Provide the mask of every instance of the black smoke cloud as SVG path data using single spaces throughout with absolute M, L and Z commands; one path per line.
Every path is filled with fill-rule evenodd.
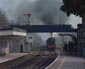
M 35 4 L 35 8 L 34 8 L 37 15 L 36 16 L 38 15 L 41 21 L 43 21 L 44 24 L 50 24 L 48 25 L 57 24 L 64 24 L 66 22 L 66 18 L 67 18 L 66 14 L 61 11 L 60 12 L 60 8 L 62 4 L 60 1 L 56 0 L 37 0 Z
M 32 16 L 31 15 L 31 19 L 30 17 L 31 24 L 35 24 L 36 26 L 36 24 L 43 25 L 41 24 L 49 25 L 64 24 L 66 23 L 67 19 L 67 17 L 65 13 L 61 11 L 60 12 L 60 7 L 61 7 L 63 3 L 58 0 L 35 0 L 35 1 L 30 3 L 29 0 L 27 3 L 26 1 L 22 2 L 21 3 L 18 8 L 21 8 L 16 10 L 18 11 L 15 13 L 19 13 L 15 16 L 17 16 L 16 19 L 17 17 L 17 21 L 21 20 L 20 24 L 21 22 L 26 23 L 27 21 L 27 19 L 21 15 L 25 13 L 23 12 L 30 12 Z

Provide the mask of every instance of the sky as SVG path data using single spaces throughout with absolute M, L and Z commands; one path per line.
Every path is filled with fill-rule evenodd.
M 0 8 L 4 10 L 5 11 L 7 16 L 10 20 L 14 18 L 15 17 L 13 17 L 15 12 L 18 5 L 22 0 L 0 0 Z M 73 15 L 71 15 L 68 19 L 67 21 L 70 25 L 71 23 L 73 27 L 76 28 L 78 23 L 81 23 L 81 18 L 77 16 L 77 17 Z M 34 0 L 28 0 L 31 2 L 36 1 Z M 58 0 L 60 1 L 62 0 Z
M 7 16 L 10 20 L 14 19 L 14 16 L 18 5 L 19 5 L 22 0 L 0 0 L 0 8 L 4 11 L 5 11 Z M 75 28 L 77 28 L 77 24 L 80 23 L 81 23 L 81 19 L 78 15 L 77 17 L 73 15 L 72 15 L 68 18 L 67 23 L 70 24 Z M 43 40 L 47 40 L 45 39 L 49 38 L 50 34 L 48 33 L 49 34 L 45 33 L 39 33 L 39 34 Z M 31 2 L 35 1 L 37 0 L 28 0 L 30 3 Z M 24 0 L 25 1 L 27 1 L 27 0 Z M 58 0 L 61 1 L 63 0 Z M 48 37 L 48 35 L 49 35 L 49 36 Z M 43 36 L 43 37 L 42 38 L 42 36 Z

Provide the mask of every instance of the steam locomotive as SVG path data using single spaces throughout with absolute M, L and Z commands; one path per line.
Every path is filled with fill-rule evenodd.
M 56 47 L 55 42 L 55 38 L 51 37 L 52 38 L 48 38 L 46 41 L 46 44 L 49 51 L 54 51 Z

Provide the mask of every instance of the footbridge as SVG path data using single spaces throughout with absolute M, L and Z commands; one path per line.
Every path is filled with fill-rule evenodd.
M 27 32 L 32 32 L 30 33 L 37 32 L 37 33 L 41 32 L 39 33 L 44 32 L 56 32 L 60 35 L 65 36 L 71 36 L 77 38 L 77 29 L 74 29 L 70 26 L 72 25 L 25 25 L 23 26 L 17 25 L 14 27 L 17 27 L 22 28 L 27 30 Z

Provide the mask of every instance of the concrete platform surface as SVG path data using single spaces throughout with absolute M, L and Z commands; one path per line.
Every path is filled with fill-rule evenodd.
M 45 69 L 85 69 L 85 58 L 78 57 L 70 56 L 62 56 L 60 57 L 51 65 L 47 68 Z
M 0 63 L 6 62 L 20 57 L 30 54 L 28 53 L 12 53 L 8 54 L 4 56 L 0 56 Z

